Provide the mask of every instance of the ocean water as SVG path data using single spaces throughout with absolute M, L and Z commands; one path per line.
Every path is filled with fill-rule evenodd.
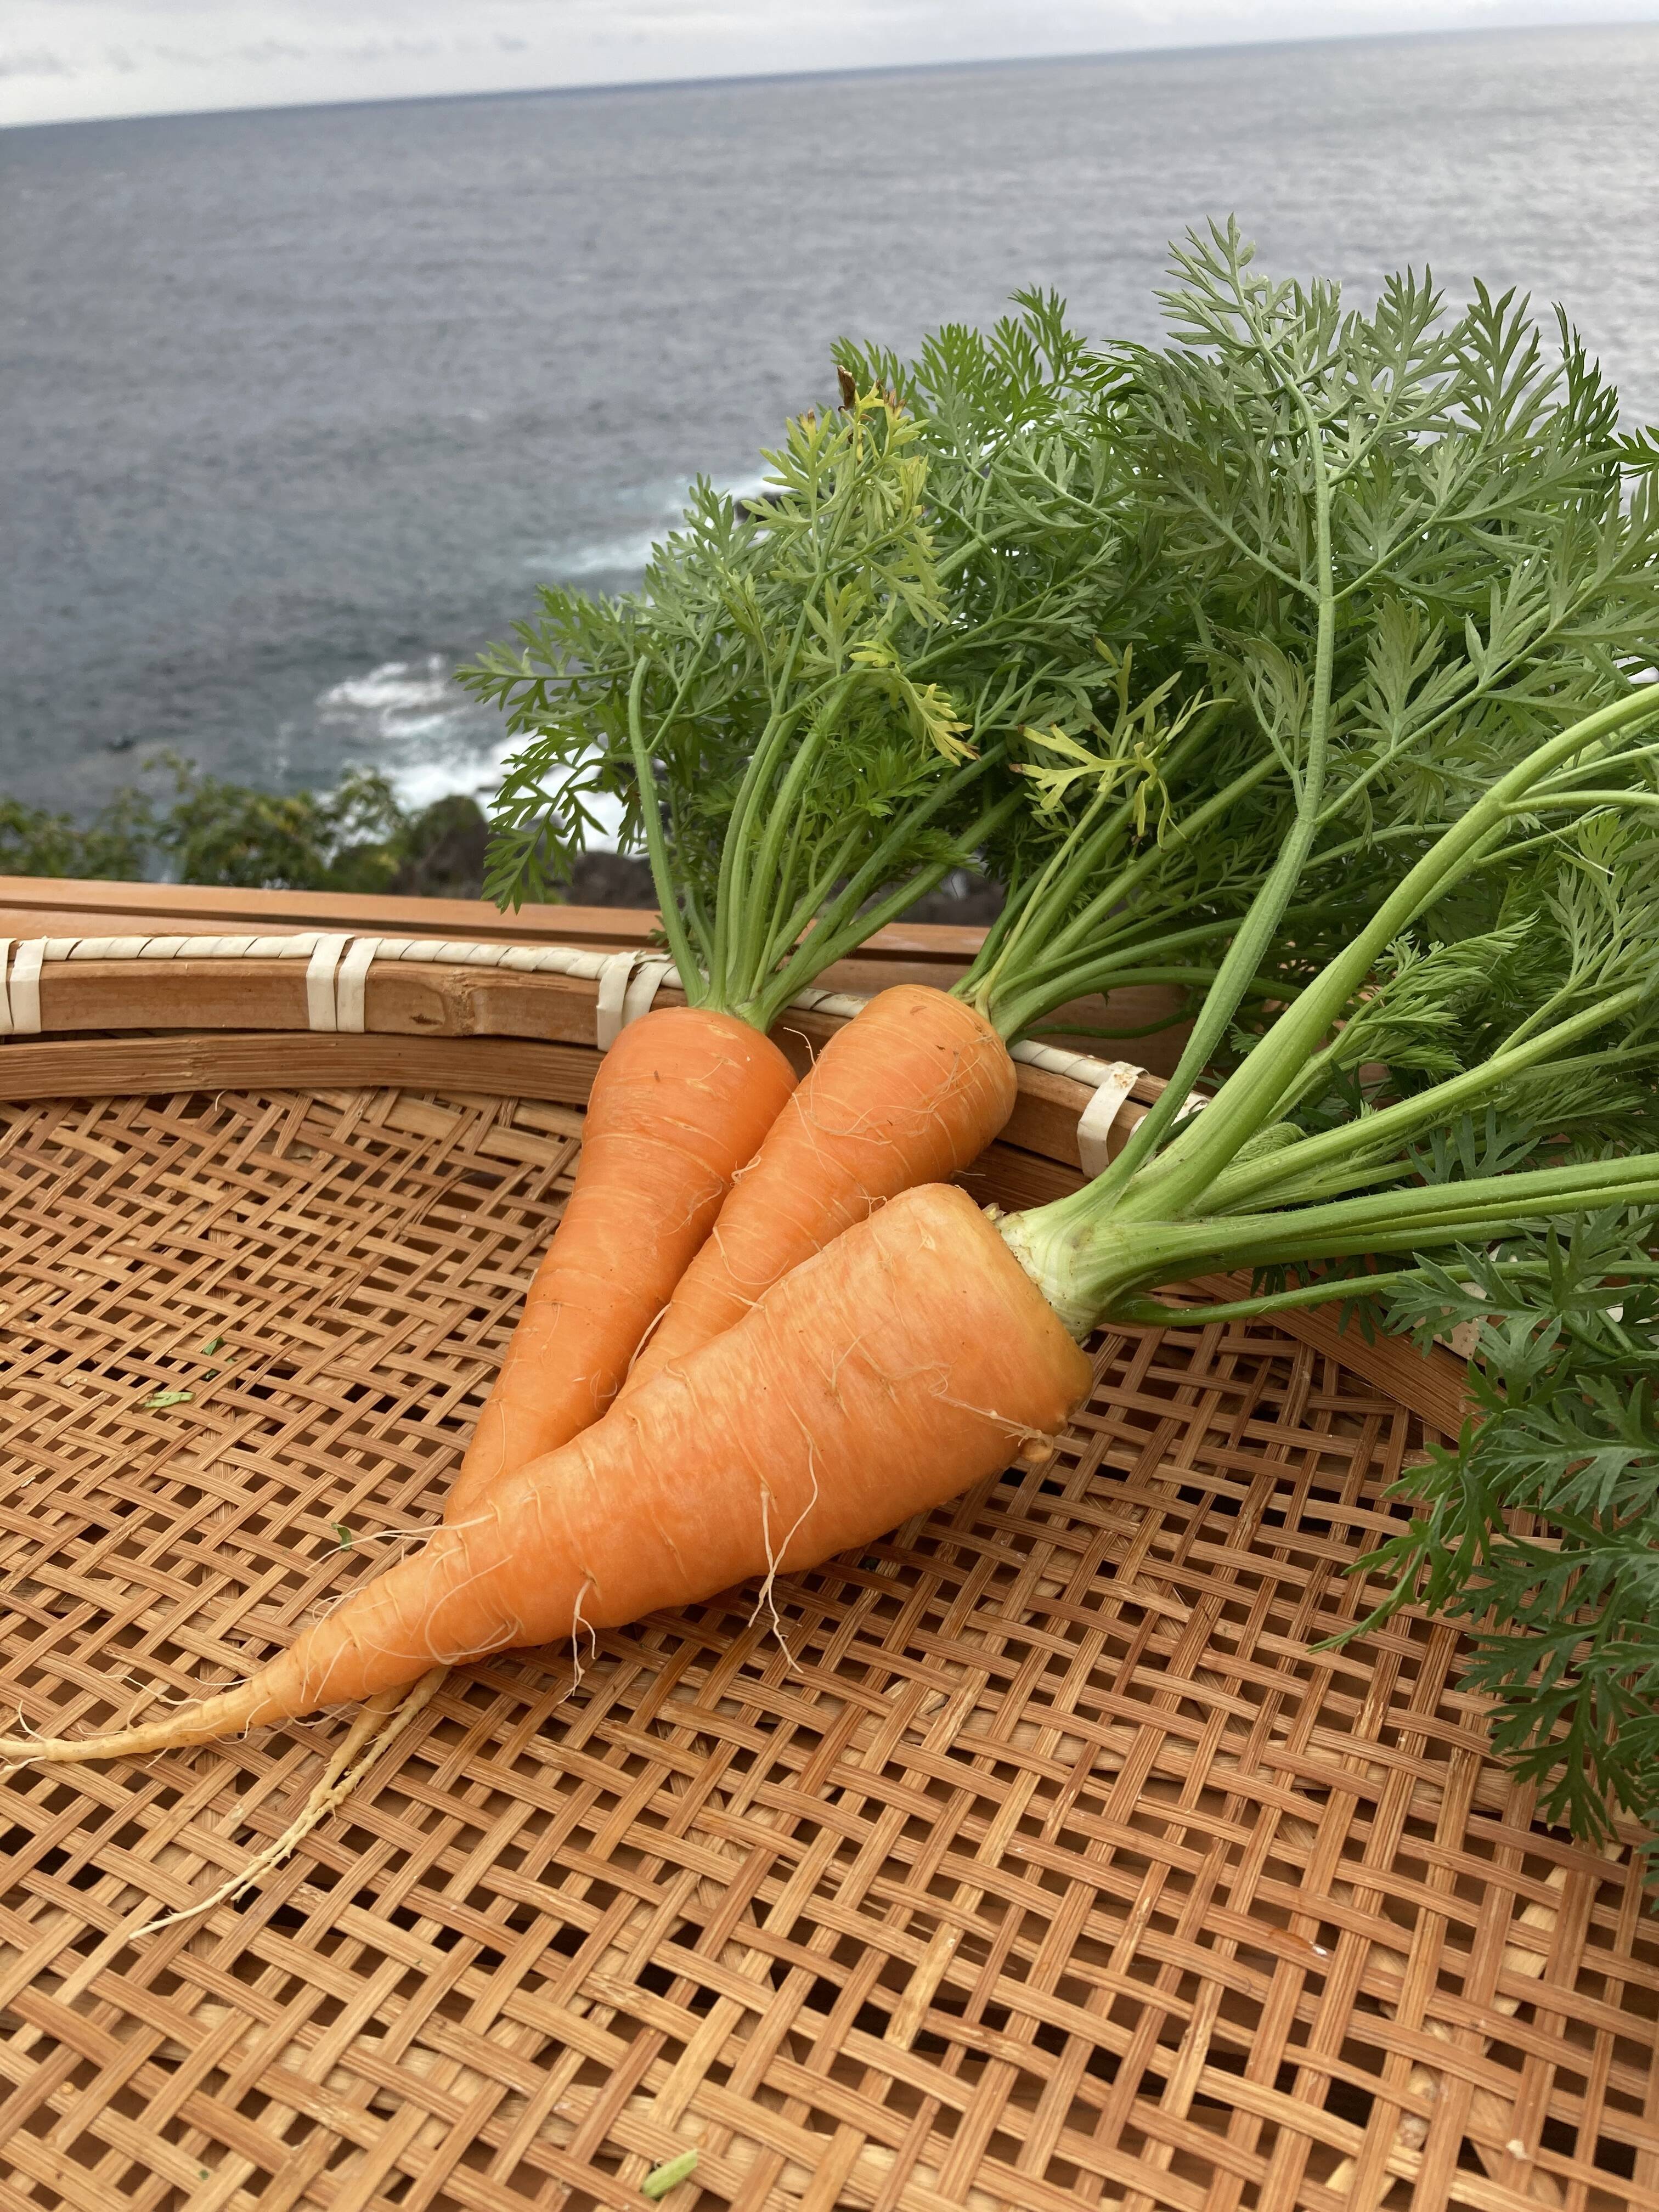
M 1234 210 L 1277 270 L 1337 274 L 1366 296 L 1390 267 L 1426 261 L 1455 293 L 1475 276 L 1564 302 L 1623 386 L 1632 416 L 1659 416 L 1659 26 L 1241 49 L 991 67 L 56 126 L 0 133 L 0 793 L 85 810 L 165 744 L 222 773 L 282 788 L 331 781 L 348 761 L 384 767 L 411 800 L 489 783 L 502 754 L 501 729 L 453 686 L 454 664 L 532 611 L 539 580 L 624 586 L 697 472 L 750 485 L 784 416 L 832 390 L 828 347 L 843 330 L 908 346 L 938 319 L 992 317 L 1016 284 L 1055 285 L 1093 332 L 1152 337 L 1165 240 L 1188 225 Z

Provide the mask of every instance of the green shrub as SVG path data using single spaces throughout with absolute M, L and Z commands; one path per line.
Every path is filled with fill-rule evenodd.
M 133 879 L 143 877 L 152 839 L 148 801 L 142 793 L 124 790 L 89 824 L 78 825 L 70 816 L 29 807 L 12 799 L 0 798 L 0 874 L 50 877 L 80 877 Z
M 332 790 L 276 793 L 220 779 L 169 753 L 144 764 L 173 778 L 171 799 L 159 799 L 149 789 L 125 787 L 89 822 L 0 798 L 0 874 L 135 880 L 155 878 L 201 885 L 476 897 L 481 895 L 488 823 L 476 799 L 455 793 L 412 812 L 401 808 L 388 779 L 376 771 L 349 768 Z

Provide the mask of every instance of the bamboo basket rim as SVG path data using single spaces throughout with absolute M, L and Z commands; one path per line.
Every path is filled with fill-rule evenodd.
M 332 1073 L 365 1082 L 467 1080 L 468 1087 L 572 1102 L 586 1095 L 583 1066 L 568 1049 L 600 1044 L 654 1004 L 684 1002 L 672 963 L 649 945 L 604 948 L 396 937 L 371 932 L 307 930 L 271 934 L 66 937 L 0 943 L 0 1101 L 228 1081 L 328 1079 Z M 1142 1067 L 1028 1040 L 1014 1045 L 1018 1099 L 1004 1139 L 1036 1160 L 1098 1172 L 1164 1085 Z M 1433 1426 L 1455 1432 L 1466 1410 L 1466 1359 L 1444 1346 L 1423 1352 L 1400 1339 L 1370 1340 L 1318 1310 L 1278 1317 L 1286 1333 L 1341 1358 Z M 811 1052 L 867 1001 L 864 993 L 812 988 L 793 1001 L 775 1033 L 796 1056 Z M 179 1017 L 228 974 L 201 1027 Z M 517 986 L 506 1014 L 488 1002 L 490 979 Z M 133 962 L 142 963 L 151 1000 L 131 988 Z M 1236 1294 L 1237 1284 L 1206 1278 L 1212 1296 Z M 323 1036 L 381 1039 L 356 1046 L 314 1042 Z M 145 1012 L 167 1014 L 165 1028 L 144 1022 Z M 17 966 L 27 956 L 29 971 L 20 994 Z M 306 962 L 303 994 L 290 963 Z M 410 1006 L 426 984 L 432 1004 Z M 555 1010 L 538 1021 L 537 999 Z

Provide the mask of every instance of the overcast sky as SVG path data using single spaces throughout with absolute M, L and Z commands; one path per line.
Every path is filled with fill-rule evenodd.
M 0 8 L 0 124 L 615 82 L 948 61 L 1389 32 L 1659 21 L 1659 0 L 4 0 Z

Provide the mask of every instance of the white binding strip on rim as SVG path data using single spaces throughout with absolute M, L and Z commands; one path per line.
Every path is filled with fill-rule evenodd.
M 335 978 L 335 1029 L 340 1032 L 363 1033 L 365 1027 L 365 1002 L 368 970 L 378 953 L 381 941 L 377 936 L 356 939 L 340 962 Z
M 1042 1071 L 1096 1086 L 1115 1063 L 1106 1063 L 1088 1055 L 1035 1040 L 1018 1040 L 1009 1048 L 1010 1056 L 1017 1062 L 1038 1067 Z
M 599 970 L 595 1024 L 597 1046 L 601 1052 L 607 1052 L 616 1042 L 623 1025 L 627 988 L 638 955 L 630 950 L 607 956 Z
M 39 939 L 19 942 L 12 969 L 9 988 L 9 1016 L 12 1032 L 16 1035 L 40 1035 L 41 1027 L 40 982 L 45 951 L 44 942 Z
M 641 960 L 639 971 L 629 983 L 624 994 L 620 1025 L 625 1027 L 650 1012 L 659 989 L 671 974 L 678 976 L 673 959 L 664 956 L 646 956 Z
M 871 1001 L 864 995 L 831 991 L 812 987 L 805 990 L 790 1001 L 790 1009 L 804 1012 L 818 1012 L 847 1019 L 855 1018 Z
M 1077 1133 L 1081 1169 L 1085 1177 L 1091 1179 L 1103 1171 L 1109 1164 L 1108 1134 L 1134 1085 L 1146 1071 L 1133 1064 L 1121 1061 L 1109 1064 L 1079 1120 Z
M 307 1019 L 310 1030 L 332 1031 L 337 1028 L 334 974 L 349 939 L 345 933 L 319 935 L 307 969 Z
M 10 939 L 0 939 L 0 1035 L 10 1034 L 12 1028 L 11 1012 L 7 975 L 11 945 Z

